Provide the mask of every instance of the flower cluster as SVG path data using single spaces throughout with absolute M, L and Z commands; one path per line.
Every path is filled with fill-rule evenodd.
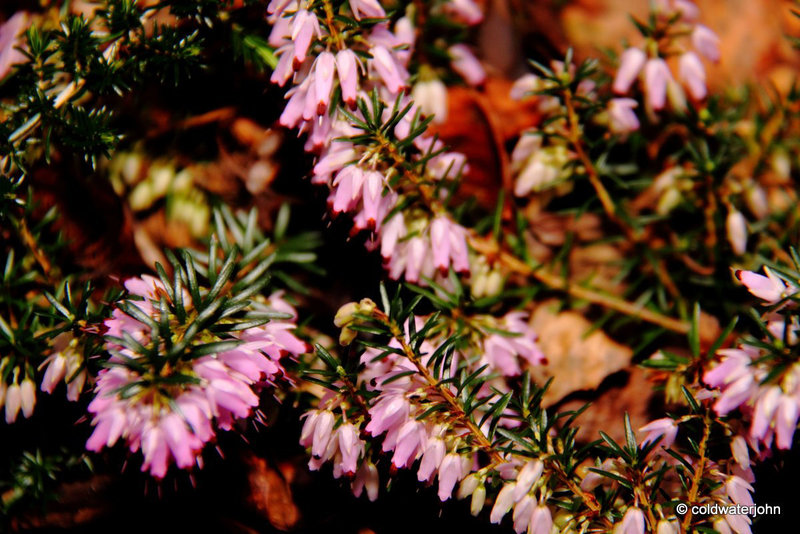
M 509 429 L 520 425 L 512 408 L 499 409 L 492 402 L 498 393 L 511 391 L 504 378 L 517 376 L 525 369 L 542 363 L 543 357 L 524 312 L 512 312 L 500 318 L 478 315 L 471 317 L 469 322 L 476 330 L 470 334 L 464 333 L 461 343 L 453 343 L 448 334 L 455 325 L 447 320 L 428 317 L 408 318 L 402 331 L 398 327 L 385 348 L 369 347 L 362 354 L 357 375 L 346 391 L 357 388 L 364 392 L 365 398 L 360 405 L 346 394 L 328 394 L 320 400 L 319 408 L 307 413 L 300 443 L 312 450 L 311 469 L 318 469 L 326 461 L 333 460 L 334 476 L 354 475 L 353 488 L 358 495 L 365 483 L 377 490 L 377 473 L 365 437 L 381 440 L 380 449 L 390 457 L 393 469 L 411 468 L 417 463 L 417 477 L 420 482 L 438 481 L 438 497 L 443 501 L 450 499 L 459 482 L 458 498 L 472 497 L 471 507 L 475 515 L 484 507 L 487 482 L 508 479 L 493 508 L 492 521 L 498 523 L 513 506 L 515 527 L 519 533 L 531 527 L 531 532 L 550 532 L 552 520 L 544 492 L 539 500 L 533 495 L 543 464 L 536 459 L 523 465 L 516 459 L 503 460 L 501 473 L 493 466 L 479 467 L 477 452 L 486 444 L 476 443 L 470 433 L 488 434 L 495 424 Z M 353 328 L 371 316 L 378 321 L 390 321 L 370 300 L 345 305 L 337 315 L 336 324 L 343 328 L 341 342 L 349 344 L 353 339 Z M 476 406 L 485 405 L 474 413 L 487 415 L 496 410 L 496 421 L 485 416 L 480 424 L 474 424 L 454 402 L 466 385 L 458 385 L 468 375 L 477 382 L 472 387 Z M 424 339 L 417 339 L 417 332 L 430 332 Z M 333 413 L 341 410 L 341 419 Z M 336 384 L 345 387 L 340 379 Z
M 642 78 L 646 108 L 650 113 L 663 109 L 668 101 L 675 110 L 683 110 L 686 106 L 685 88 L 693 100 L 698 101 L 704 99 L 707 93 L 705 68 L 700 56 L 712 61 L 718 61 L 720 56 L 718 47 L 719 39 L 712 30 L 696 21 L 700 12 L 693 3 L 686 0 L 666 0 L 658 2 L 655 21 L 658 26 L 642 46 L 628 48 L 620 55 L 620 62 L 612 87 L 616 95 L 627 95 L 637 78 Z M 632 98 L 619 98 L 609 101 L 610 129 L 617 133 L 625 133 L 638 129 L 639 122 L 632 110 L 639 104 Z M 676 81 L 667 62 L 669 56 L 679 54 L 677 62 L 678 78 L 683 87 Z M 687 42 L 672 36 L 689 35 Z M 669 36 L 663 39 L 656 37 L 661 35 Z
M 271 2 L 269 12 L 273 27 L 269 43 L 276 47 L 279 61 L 271 80 L 283 87 L 291 78 L 293 86 L 287 93 L 287 103 L 279 123 L 309 134 L 305 149 L 320 154 L 311 181 L 330 187 L 329 203 L 334 214 L 349 212 L 354 218 L 354 231 L 371 231 L 370 247 L 379 245 L 391 277 L 417 282 L 453 267 L 457 272 L 470 272 L 465 231 L 442 210 L 439 198 L 433 193 L 438 186 L 467 170 L 464 155 L 444 151 L 444 144 L 427 134 L 419 117 L 446 109 L 445 92 L 439 81 L 421 81 L 412 94 L 420 98 L 419 104 L 404 94 L 410 87 L 409 65 L 416 41 L 413 19 L 406 15 L 392 24 L 379 2 L 352 2 L 337 15 L 368 25 L 362 39 L 349 41 L 347 29 L 304 2 Z M 485 76 L 479 62 L 464 44 L 455 44 L 449 50 L 453 67 L 469 83 L 480 84 Z M 480 13 L 472 1 L 444 3 L 444 11 L 472 24 L 480 21 Z M 408 181 L 415 196 L 421 187 L 430 189 L 422 209 L 395 210 L 406 198 L 398 181 Z M 373 132 L 372 143 L 364 141 Z
M 62 380 L 67 384 L 67 398 L 71 401 L 77 401 L 79 396 L 83 389 L 88 377 L 83 356 L 81 352 L 79 339 L 69 333 L 65 332 L 60 334 L 54 339 L 53 344 L 55 351 L 44 361 L 40 367 L 47 366 L 40 386 L 41 390 L 51 394 Z
M 128 308 L 114 310 L 112 317 L 106 320 L 108 347 L 112 354 L 108 367 L 98 374 L 95 389 L 95 397 L 89 406 L 95 428 L 86 445 L 89 450 L 98 451 L 124 438 L 132 452 L 141 449 L 144 456 L 143 468 L 159 479 L 164 476 L 172 460 L 180 468 L 189 468 L 195 463 L 201 450 L 215 435 L 214 426 L 229 430 L 235 418 L 247 418 L 259 404 L 258 391 L 284 374 L 280 360 L 285 354 L 297 355 L 305 351 L 305 344 L 291 333 L 294 322 L 279 320 L 233 333 L 229 343 L 222 343 L 219 349 L 188 360 L 167 358 L 161 354 L 167 348 L 146 319 L 157 321 L 173 321 L 163 306 L 170 294 L 159 279 L 144 275 L 124 282 L 129 294 L 142 299 Z M 270 298 L 274 309 L 294 311 L 278 294 Z M 153 358 L 144 358 L 133 351 L 132 347 L 152 348 Z M 187 291 L 180 304 L 191 313 L 192 301 Z
M 8 424 L 15 422 L 21 410 L 24 418 L 29 418 L 33 413 L 36 402 L 36 396 L 35 385 L 32 379 L 27 374 L 21 373 L 20 367 L 15 367 L 12 371 L 8 371 L 13 374 L 12 380 L 9 386 L 5 380 L 0 380 L 0 408 L 5 407 L 5 419 Z M 5 374 L 6 369 L 0 365 L 0 374 Z
M 760 444 L 769 449 L 774 441 L 779 449 L 790 449 L 800 413 L 800 363 L 796 362 L 780 366 L 777 374 L 772 370 L 775 365 L 771 358 L 767 358 L 764 349 L 753 345 L 742 345 L 738 348 L 721 350 L 717 352 L 722 357 L 718 365 L 704 374 L 703 379 L 705 383 L 720 390 L 713 409 L 720 415 L 727 415 L 735 409 L 741 410 L 750 420 L 748 438 L 755 449 Z M 750 292 L 773 307 L 764 317 L 766 331 L 779 351 L 784 347 L 793 347 L 798 341 L 798 327 L 797 316 L 792 313 L 783 314 L 795 307 L 795 301 L 790 298 L 798 289 L 790 282 L 786 282 L 765 266 L 766 277 L 750 271 L 736 271 L 736 276 Z

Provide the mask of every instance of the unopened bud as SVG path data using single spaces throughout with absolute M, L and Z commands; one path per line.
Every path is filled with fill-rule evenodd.
M 481 484 L 473 491 L 471 502 L 470 511 L 473 516 L 477 516 L 483 508 L 485 502 L 486 494 L 485 486 Z
M 748 234 L 746 221 L 743 215 L 737 209 L 730 208 L 726 221 L 726 228 L 728 240 L 733 250 L 736 255 L 742 255 L 746 252 Z

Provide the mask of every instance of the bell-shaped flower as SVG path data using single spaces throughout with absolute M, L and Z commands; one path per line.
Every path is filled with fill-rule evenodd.
M 621 55 L 620 60 L 620 65 L 617 71 L 612 87 L 613 91 L 618 94 L 624 94 L 628 92 L 632 84 L 639 75 L 644 65 L 647 58 L 645 52 L 638 48 L 627 48 Z
M 451 46 L 448 50 L 451 60 L 451 64 L 454 70 L 461 75 L 468 84 L 473 86 L 477 86 L 483 83 L 486 77 L 486 73 L 479 61 L 466 44 L 457 44 Z

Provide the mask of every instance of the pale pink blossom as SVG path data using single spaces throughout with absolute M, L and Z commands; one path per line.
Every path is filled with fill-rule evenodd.
M 725 491 L 727 495 L 733 503 L 739 504 L 745 506 L 751 506 L 754 504 L 751 494 L 753 488 L 750 484 L 740 477 L 732 475 L 727 477 L 724 485 Z
M 22 398 L 20 386 L 16 382 L 8 386 L 5 395 L 5 421 L 10 424 L 15 422 L 22 404 Z
M 357 427 L 351 423 L 347 422 L 341 425 L 337 430 L 338 444 L 340 453 L 342 458 L 341 463 L 341 470 L 349 476 L 355 475 L 358 467 L 358 460 L 364 451 L 364 443 L 359 436 L 359 431 Z
M 720 57 L 719 45 L 720 41 L 718 36 L 709 28 L 701 24 L 696 24 L 691 36 L 692 45 L 699 53 L 711 61 L 718 61 Z
M 29 24 L 28 13 L 21 11 L 16 13 L 4 23 L 0 27 L 0 80 L 4 79 L 10 71 L 13 65 L 21 63 L 25 61 L 27 57 L 16 47 L 21 46 L 20 37 Z
M 465 477 L 466 473 L 464 467 L 464 460 L 461 455 L 454 453 L 448 453 L 443 459 L 439 468 L 438 475 L 439 484 L 438 491 L 438 495 L 441 501 L 446 501 L 451 497 L 453 489 L 458 482 Z
M 384 83 L 389 92 L 393 94 L 399 93 L 407 87 L 408 73 L 405 68 L 391 52 L 385 46 L 374 46 L 370 51 L 373 58 L 371 64 Z
M 34 410 L 36 402 L 36 388 L 34 382 L 27 375 L 20 384 L 20 405 L 24 418 L 30 418 Z
M 768 267 L 764 267 L 764 271 L 767 276 L 763 276 L 750 271 L 742 270 L 735 271 L 735 275 L 750 292 L 755 296 L 763 300 L 768 304 L 775 304 L 786 297 L 795 293 L 797 289 L 791 286 L 787 287 L 783 280 L 772 272 Z
M 385 12 L 378 0 L 349 0 L 350 7 L 356 20 L 361 20 L 362 17 L 373 18 L 382 18 L 386 16 Z
M 614 526 L 614 534 L 645 534 L 645 520 L 644 515 L 641 509 L 634 507 L 629 507 L 621 521 Z
M 704 67 L 698 56 L 693 52 L 687 52 L 682 54 L 679 60 L 679 76 L 688 89 L 692 97 L 696 100 L 702 100 L 706 95 L 706 75 Z
M 645 432 L 646 436 L 643 440 L 643 444 L 648 444 L 660 439 L 659 444 L 660 447 L 669 448 L 674 444 L 678 431 L 678 426 L 672 418 L 666 417 L 651 422 L 641 428 L 639 432 Z
M 513 497 L 514 501 L 519 502 L 522 497 L 527 494 L 535 483 L 536 483 L 543 472 L 544 465 L 540 460 L 536 459 L 525 463 L 519 473 L 516 480 L 516 486 Z
M 516 482 L 506 482 L 498 494 L 490 514 L 490 522 L 494 524 L 499 524 L 504 516 L 509 512 L 515 503 L 514 498 L 516 487 Z
M 443 82 L 438 79 L 418 82 L 414 87 L 412 91 L 412 96 L 415 102 L 423 113 L 429 116 L 434 116 L 434 123 L 444 123 L 447 117 L 447 90 Z
M 627 48 L 621 55 L 620 60 L 620 65 L 617 71 L 612 87 L 613 91 L 618 94 L 624 94 L 628 92 L 632 84 L 636 79 L 644 66 L 647 59 L 645 52 L 638 48 Z
M 444 7 L 449 12 L 455 15 L 457 18 L 470 25 L 474 25 L 480 23 L 483 19 L 483 14 L 480 8 L 473 0 L 448 0 Z
M 531 516 L 528 534 L 551 534 L 553 527 L 553 519 L 549 508 L 543 503 L 541 503 L 534 508 Z
M 359 80 L 359 61 L 355 53 L 349 49 L 344 49 L 337 52 L 335 60 L 341 92 L 342 99 L 351 109 L 355 109 Z
M 652 58 L 647 61 L 644 68 L 644 78 L 645 90 L 649 104 L 653 109 L 658 110 L 662 109 L 666 102 L 667 85 L 671 77 L 669 69 L 665 61 L 660 58 Z
M 609 101 L 608 109 L 610 130 L 614 133 L 624 135 L 639 129 L 640 124 L 635 112 L 634 108 L 638 107 L 638 103 L 633 99 L 629 98 L 614 98 Z
M 321 36 L 321 31 L 318 20 L 315 14 L 304 9 L 300 9 L 293 17 L 291 25 L 291 38 L 294 44 L 294 60 L 296 65 L 300 64 L 305 60 L 313 39 Z
M 729 243 L 735 254 L 740 256 L 744 254 L 746 250 L 748 236 L 747 223 L 742 213 L 734 208 L 730 208 L 726 220 L 726 231 Z
M 487 336 L 483 344 L 484 348 L 481 363 L 488 363 L 492 369 L 500 372 L 505 376 L 516 376 L 522 373 L 521 362 L 525 362 L 529 365 L 538 365 L 544 362 L 545 357 L 536 343 L 537 335 L 526 321 L 528 315 L 524 312 L 510 312 L 500 321 L 496 328 L 506 331 L 510 335 L 504 335 L 497 333 L 492 333 Z
M 335 56 L 330 52 L 324 51 L 316 59 L 314 75 L 316 104 L 318 114 L 323 114 L 329 105 L 330 99 L 335 73 Z
M 486 74 L 481 64 L 467 45 L 461 44 L 457 44 L 451 46 L 448 50 L 451 60 L 451 64 L 454 70 L 460 74 L 468 84 L 475 86 L 482 84 L 485 80 Z
M 446 453 L 446 449 L 444 441 L 438 436 L 428 438 L 421 460 L 417 476 L 419 481 L 429 481 L 435 472 L 437 472 Z
M 458 272 L 469 272 L 469 263 L 468 259 L 465 229 L 445 216 L 438 216 L 432 222 L 430 227 L 431 243 L 434 264 L 442 273 L 446 273 L 452 263 L 453 269 Z
M 371 502 L 377 500 L 379 489 L 379 475 L 376 467 L 371 461 L 364 461 L 356 474 L 351 486 L 354 496 L 359 497 L 366 488 L 368 498 Z
M 512 516 L 514 530 L 517 534 L 521 534 L 527 531 L 530 523 L 533 511 L 537 502 L 535 498 L 529 494 L 525 494 L 521 499 L 516 502 Z

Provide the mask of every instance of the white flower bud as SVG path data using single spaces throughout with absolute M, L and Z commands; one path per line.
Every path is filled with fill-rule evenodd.
M 471 504 L 470 509 L 472 515 L 477 516 L 483 508 L 485 502 L 486 494 L 485 486 L 481 483 L 475 490 L 472 494 Z
M 15 422 L 21 406 L 21 395 L 20 386 L 15 383 L 8 387 L 5 397 L 5 419 L 8 424 Z
M 22 411 L 25 418 L 29 418 L 33 413 L 36 402 L 36 386 L 30 378 L 26 377 L 22 382 L 20 386 L 21 404 Z
M 746 251 L 748 234 L 746 221 L 743 215 L 737 209 L 730 208 L 726 221 L 726 228 L 728 240 L 733 250 L 736 255 L 743 255 Z

